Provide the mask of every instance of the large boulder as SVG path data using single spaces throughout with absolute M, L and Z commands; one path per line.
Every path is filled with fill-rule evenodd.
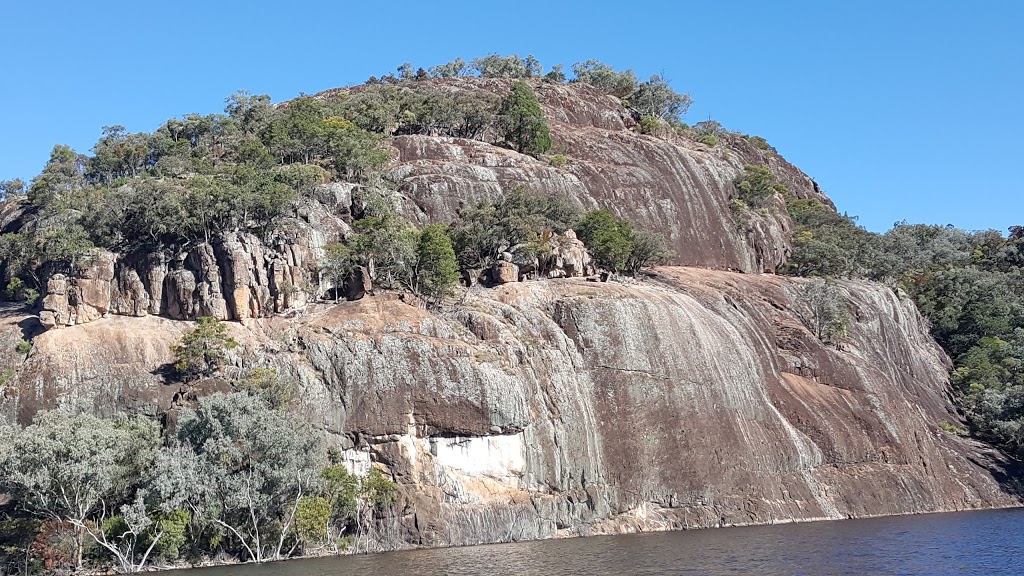
M 491 282 L 498 284 L 504 284 L 519 281 L 519 266 L 512 262 L 504 260 L 500 260 L 493 265 L 490 272 Z

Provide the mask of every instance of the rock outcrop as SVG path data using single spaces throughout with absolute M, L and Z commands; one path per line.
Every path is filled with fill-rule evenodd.
M 185 321 L 208 315 L 221 320 L 241 320 L 266 316 L 303 307 L 330 287 L 322 284 L 316 270 L 325 245 L 344 237 L 350 229 L 340 215 L 327 211 L 343 212 L 338 206 L 310 200 L 300 207 L 296 218 L 267 244 L 251 233 L 231 232 L 169 255 L 161 251 L 121 254 L 98 250 L 82 260 L 76 273 L 70 276 L 57 274 L 49 280 L 40 315 L 44 328 L 56 328 L 87 323 L 109 314 L 139 317 L 152 314 Z M 332 183 L 315 192 L 318 196 L 338 202 L 352 202 L 344 193 L 346 186 Z
M 949 396 L 948 362 L 911 302 L 883 286 L 864 282 L 840 282 L 854 324 L 840 348 L 822 343 L 801 322 L 801 280 L 757 273 L 781 266 L 790 251 L 790 220 L 782 208 L 735 217 L 728 208 L 734 182 L 746 163 L 767 164 L 795 198 L 825 198 L 812 180 L 778 156 L 731 134 L 717 147 L 638 134 L 619 101 L 580 84 L 534 83 L 564 162 L 557 165 L 479 141 L 429 136 L 391 137 L 394 159 L 386 173 L 388 197 L 400 214 L 417 223 L 450 221 L 460 209 L 520 185 L 571 198 L 585 208 L 609 207 L 638 226 L 666 234 L 678 263 L 702 268 L 664 267 L 642 283 L 597 282 L 590 255 L 573 233 L 547 236 L 541 250 L 527 258 L 511 247 L 492 269 L 467 271 L 459 305 L 434 314 L 400 296 L 372 293 L 371 270 L 356 270 L 343 288 L 320 282 L 315 266 L 326 245 L 345 237 L 358 207 L 352 183 L 333 183 L 315 189 L 270 239 L 233 231 L 183 249 L 124 254 L 97 252 L 73 274 L 52 276 L 38 318 L 5 308 L 0 318 L 0 359 L 10 371 L 0 385 L 0 416 L 26 424 L 39 410 L 68 405 L 105 415 L 122 410 L 167 417 L 197 395 L 229 385 L 222 379 L 194 389 L 164 382 L 160 369 L 171 361 L 171 347 L 200 315 L 243 322 L 229 326 L 237 342 L 227 376 L 266 366 L 298 385 L 302 409 L 357 472 L 378 465 L 400 484 L 400 510 L 387 545 L 455 545 L 574 535 L 954 510 L 1020 504 L 998 484 L 1000 456 L 939 426 L 959 420 Z M 457 88 L 504 93 L 508 81 L 457 79 Z M 0 212 L 0 225 L 14 228 L 24 209 Z M 19 339 L 33 335 L 33 349 L 25 356 L 12 354 Z M 330 291 L 355 301 L 328 305 L 321 297 Z
M 880 285 L 863 282 L 840 283 L 855 321 L 841 349 L 821 343 L 800 321 L 802 279 L 662 267 L 650 281 L 629 285 L 572 279 L 517 282 L 471 290 L 461 307 L 437 315 L 384 295 L 315 309 L 301 322 L 273 316 L 230 326 L 240 344 L 231 371 L 270 366 L 299 384 L 305 411 L 345 453 L 352 466 L 381 465 L 401 484 L 403 514 L 396 526 L 403 545 L 452 545 L 571 535 L 952 510 L 1016 504 L 992 476 L 999 462 L 981 446 L 945 431 L 938 424 L 958 421 L 948 396 L 947 359 L 934 343 L 912 303 Z M 4 412 L 23 421 L 39 408 L 74 402 L 102 414 L 125 409 L 156 414 L 172 408 L 172 399 L 188 392 L 162 383 L 156 368 L 170 360 L 169 345 L 190 325 L 158 318 L 110 318 L 41 335 L 9 386 Z
M 478 140 L 404 134 L 387 140 L 394 156 L 383 177 L 391 184 L 379 190 L 402 216 L 417 224 L 451 221 L 461 208 L 500 197 L 505 191 L 524 186 L 541 193 L 562 195 L 585 209 L 609 208 L 638 227 L 664 234 L 676 264 L 749 272 L 774 271 L 785 262 L 791 248 L 789 217 L 785 209 L 750 211 L 740 219 L 729 209 L 735 181 L 747 163 L 768 165 L 794 198 L 816 198 L 831 205 L 812 180 L 774 152 L 757 148 L 744 138 L 725 134 L 721 146 L 710 147 L 678 137 L 664 138 L 637 133 L 632 116 L 618 100 L 586 85 L 535 82 L 535 89 L 549 121 L 555 145 L 566 161 L 558 165 Z M 194 246 L 126 254 L 102 254 L 47 290 L 42 320 L 50 328 L 86 323 L 106 314 L 137 316 L 153 314 L 181 320 L 207 316 L 230 320 L 258 318 L 301 307 L 335 289 L 316 277 L 317 261 L 326 245 L 346 237 L 352 217 L 363 208 L 354 197 L 355 183 L 336 182 L 316 187 L 269 239 L 261 239 L 249 233 L 229 232 Z M 543 261 L 506 261 L 480 273 L 486 281 L 503 283 L 540 275 L 574 277 L 592 274 L 589 257 L 574 235 L 552 238 L 554 249 Z M 509 80 L 461 79 L 447 82 L 453 89 L 506 94 Z M 5 208 L 0 223 L 9 227 L 23 217 L 21 210 Z M 354 286 L 343 292 L 359 293 Z

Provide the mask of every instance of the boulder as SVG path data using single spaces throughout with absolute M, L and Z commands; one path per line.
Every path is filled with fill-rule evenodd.
M 55 274 L 47 281 L 47 293 L 43 300 L 42 305 L 43 310 L 40 314 L 40 322 L 47 329 L 73 325 L 71 310 L 67 299 L 68 282 L 64 274 Z
M 519 281 L 519 267 L 514 263 L 503 260 L 497 262 L 492 266 L 490 275 L 493 283 L 500 284 L 504 284 Z

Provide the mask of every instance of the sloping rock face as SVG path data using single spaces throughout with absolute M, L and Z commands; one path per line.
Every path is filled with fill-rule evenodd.
M 773 152 L 760 150 L 739 136 L 725 135 L 721 146 L 712 148 L 680 138 L 663 138 L 640 134 L 633 129 L 635 122 L 618 100 L 584 84 L 563 84 L 535 81 L 533 85 L 551 128 L 555 150 L 566 156 L 566 166 L 556 167 L 543 159 L 537 159 L 480 141 L 415 135 L 392 138 L 396 161 L 386 176 L 399 186 L 403 216 L 420 223 L 451 220 L 460 207 L 499 196 L 511 187 L 524 186 L 537 191 L 568 196 L 587 209 L 606 208 L 644 228 L 665 234 L 678 264 L 750 272 L 773 271 L 784 262 L 791 248 L 789 233 L 791 223 L 784 210 L 749 214 L 742 224 L 730 213 L 729 200 L 745 164 L 767 164 L 795 198 L 815 198 L 832 205 L 810 178 Z M 510 81 L 462 79 L 447 82 L 458 89 L 485 91 L 503 96 L 508 93 Z
M 401 484 L 400 512 L 382 545 L 456 545 L 558 536 L 922 512 L 1018 504 L 993 478 L 1000 461 L 980 446 L 941 430 L 939 421 L 958 421 L 948 397 L 947 360 L 931 339 L 912 303 L 878 284 L 841 282 L 854 322 L 841 349 L 819 342 L 801 322 L 800 279 L 663 267 L 650 281 L 629 285 L 569 279 L 521 282 L 471 290 L 461 306 L 436 315 L 385 296 L 318 309 L 302 319 L 264 318 L 230 325 L 239 343 L 232 370 L 271 366 L 299 385 L 304 411 L 344 453 L 353 469 L 381 466 Z M 189 324 L 160 319 L 113 318 L 42 334 L 6 389 L 2 413 L 24 421 L 34 410 L 72 401 L 101 413 L 124 409 L 155 413 L 167 411 L 189 391 L 159 383 L 154 371 L 171 357 L 168 347 Z

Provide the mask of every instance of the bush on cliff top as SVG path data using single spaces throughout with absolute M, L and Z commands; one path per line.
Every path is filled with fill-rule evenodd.
M 551 148 L 552 142 L 550 132 L 542 110 L 536 96 L 530 86 L 524 82 L 518 81 L 513 84 L 510 93 L 502 103 L 499 113 L 504 137 L 517 152 L 537 155 L 542 154 Z

